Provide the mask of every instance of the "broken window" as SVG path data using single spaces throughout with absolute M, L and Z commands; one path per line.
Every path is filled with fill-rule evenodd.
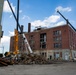
M 53 37 L 54 41 L 57 42 L 62 40 L 62 38 L 60 37 Z
M 61 48 L 62 46 L 62 44 L 60 43 L 54 43 L 54 48 Z
M 55 31 L 52 33 L 55 35 L 61 35 L 61 31 L 59 30 Z
M 33 40 L 29 40 L 29 42 L 31 49 L 34 49 L 35 43 L 35 41 Z
M 46 33 L 42 33 L 41 35 L 40 33 L 40 48 L 46 48 Z

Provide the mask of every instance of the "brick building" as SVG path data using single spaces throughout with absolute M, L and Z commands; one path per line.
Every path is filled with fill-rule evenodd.
M 26 33 L 25 34 L 27 38 L 30 45 L 30 46 L 34 52 L 35 53 L 40 54 L 44 56 L 49 59 L 58 59 L 69 60 L 75 57 L 76 57 L 76 37 L 75 39 L 76 35 L 76 31 L 68 25 L 67 24 L 65 25 L 59 26 L 51 28 L 38 28 L 31 32 L 30 31 L 30 25 L 28 28 L 28 32 Z M 26 46 L 21 35 L 19 35 L 19 41 L 18 45 L 19 43 L 19 48 L 20 52 L 25 52 L 26 48 Z M 14 49 L 14 37 L 11 37 L 10 44 L 10 51 L 13 51 Z

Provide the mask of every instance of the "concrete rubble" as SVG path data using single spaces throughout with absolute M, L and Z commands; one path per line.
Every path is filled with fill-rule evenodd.
M 13 61 L 5 58 L 0 58 L 0 66 L 4 66 L 13 65 Z
M 10 56 L 8 57 L 0 58 L 0 66 L 6 66 L 16 64 L 26 64 L 24 65 L 31 64 L 51 64 L 55 62 L 51 61 L 48 60 L 44 57 L 40 55 L 34 54 L 21 54 L 19 57 L 18 55 L 14 58 Z

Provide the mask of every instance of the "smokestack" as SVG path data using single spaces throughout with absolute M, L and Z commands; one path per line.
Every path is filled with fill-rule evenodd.
M 21 27 L 21 33 L 23 33 L 24 26 L 22 24 Z
M 31 32 L 31 23 L 28 23 L 28 33 Z

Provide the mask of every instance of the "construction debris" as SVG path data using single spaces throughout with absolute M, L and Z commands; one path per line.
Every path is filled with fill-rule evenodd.
M 41 55 L 33 54 L 24 54 L 26 53 L 18 55 L 14 58 L 10 56 L 11 57 L 8 57 L 0 58 L 0 66 L 6 66 L 15 64 L 19 64 L 17 65 L 22 64 L 26 65 L 29 64 L 51 64 L 55 62 L 51 61 L 50 61 L 46 59 L 46 58 Z
M 18 64 L 27 64 L 25 65 L 30 64 L 53 64 L 54 63 L 51 59 L 50 61 L 43 56 L 42 55 L 32 54 L 21 54 L 20 58 L 18 58 L 17 62 L 18 60 Z
M 29 55 L 22 54 L 21 56 L 21 60 L 20 63 L 25 64 L 46 64 L 47 62 L 47 61 L 43 56 L 34 54 L 35 55 L 31 54 L 27 54 Z
M 0 58 L 0 66 L 4 66 L 13 65 L 13 61 L 5 58 Z

